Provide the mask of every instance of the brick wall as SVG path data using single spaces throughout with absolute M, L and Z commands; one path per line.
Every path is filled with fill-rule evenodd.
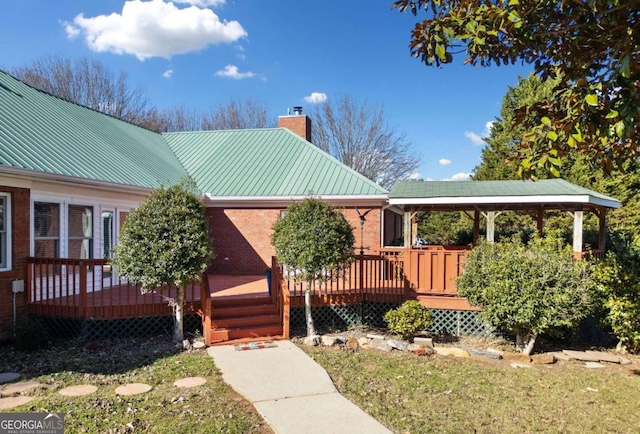
M 276 254 L 271 244 L 271 237 L 273 225 L 280 215 L 282 209 L 237 209 L 207 208 L 207 215 L 216 257 L 212 262 L 209 271 L 218 274 L 263 274 L 266 268 L 270 266 L 272 256 Z M 380 246 L 380 208 L 374 208 L 366 217 L 366 222 L 364 228 L 364 245 L 373 248 L 364 252 L 371 253 Z M 343 211 L 354 230 L 354 234 L 356 241 L 355 249 L 358 254 L 361 241 L 359 219 L 357 212 L 352 208 Z M 365 212 L 370 208 L 365 208 L 360 212 Z
M 0 186 L 0 192 L 6 192 L 11 193 L 12 254 L 12 267 L 11 271 L 0 272 L 0 341 L 7 340 L 13 337 L 13 296 L 11 288 L 11 281 L 18 279 L 24 280 L 26 276 L 26 259 L 29 255 L 29 248 L 30 220 L 29 216 L 30 208 L 30 190 Z M 26 291 L 16 295 L 17 315 L 18 321 L 26 316 Z
M 278 126 L 281 128 L 286 128 L 310 142 L 311 142 L 311 119 L 304 115 L 293 115 L 289 116 L 282 116 L 278 118 Z

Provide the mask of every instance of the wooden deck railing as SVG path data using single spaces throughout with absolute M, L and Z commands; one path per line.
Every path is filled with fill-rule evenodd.
M 404 302 L 408 287 L 407 276 L 405 269 L 405 257 L 385 257 L 377 255 L 357 256 L 347 269 L 339 272 L 329 271 L 322 281 L 313 282 L 311 287 L 312 303 L 323 304 L 349 304 L 367 301 L 392 302 Z M 295 279 L 296 274 L 295 270 L 286 270 L 274 260 L 272 269 L 278 272 L 274 274 L 274 287 L 277 291 L 281 291 L 289 297 L 291 306 L 296 307 L 304 305 L 305 283 Z
M 34 314 L 79 319 L 108 319 L 171 314 L 173 309 L 168 305 L 167 298 L 175 298 L 176 288 L 167 286 L 150 293 L 142 294 L 140 288 L 119 277 L 107 260 L 90 259 L 35 258 L 30 256 L 27 260 L 27 276 L 28 308 L 30 313 Z M 185 312 L 198 312 L 201 294 L 200 285 L 191 284 L 185 292 Z
M 291 297 L 288 286 L 283 284 L 282 267 L 279 266 L 276 258 L 272 256 L 272 295 L 276 304 L 279 317 L 283 327 L 283 338 L 288 339 L 290 335 L 290 319 Z

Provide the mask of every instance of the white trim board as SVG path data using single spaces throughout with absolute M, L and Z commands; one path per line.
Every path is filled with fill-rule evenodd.
M 575 204 L 589 204 L 611 208 L 620 208 L 620 202 L 598 198 L 588 195 L 542 195 L 520 196 L 515 195 L 513 196 L 471 196 L 449 197 L 429 197 L 407 198 L 389 198 L 389 205 L 458 205 L 489 204 L 562 204 L 566 203 Z

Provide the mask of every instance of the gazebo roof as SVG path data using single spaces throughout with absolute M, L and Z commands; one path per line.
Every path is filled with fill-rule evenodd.
M 499 209 L 513 209 L 542 207 L 546 208 L 587 207 L 619 208 L 621 204 L 618 200 L 591 190 L 575 185 L 561 179 L 550 179 L 535 181 L 411 181 L 401 181 L 395 183 L 389 195 L 389 204 L 403 206 L 428 206 L 442 208 L 446 207 L 459 209 L 464 208 L 468 209 L 474 207 L 486 209 L 492 208 Z

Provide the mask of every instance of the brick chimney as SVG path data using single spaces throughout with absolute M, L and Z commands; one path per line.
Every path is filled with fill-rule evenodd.
M 305 115 L 302 114 L 302 107 L 297 106 L 293 108 L 293 114 L 288 114 L 285 116 L 280 116 L 278 119 L 278 128 L 286 128 L 310 142 L 311 142 L 311 119 Z

